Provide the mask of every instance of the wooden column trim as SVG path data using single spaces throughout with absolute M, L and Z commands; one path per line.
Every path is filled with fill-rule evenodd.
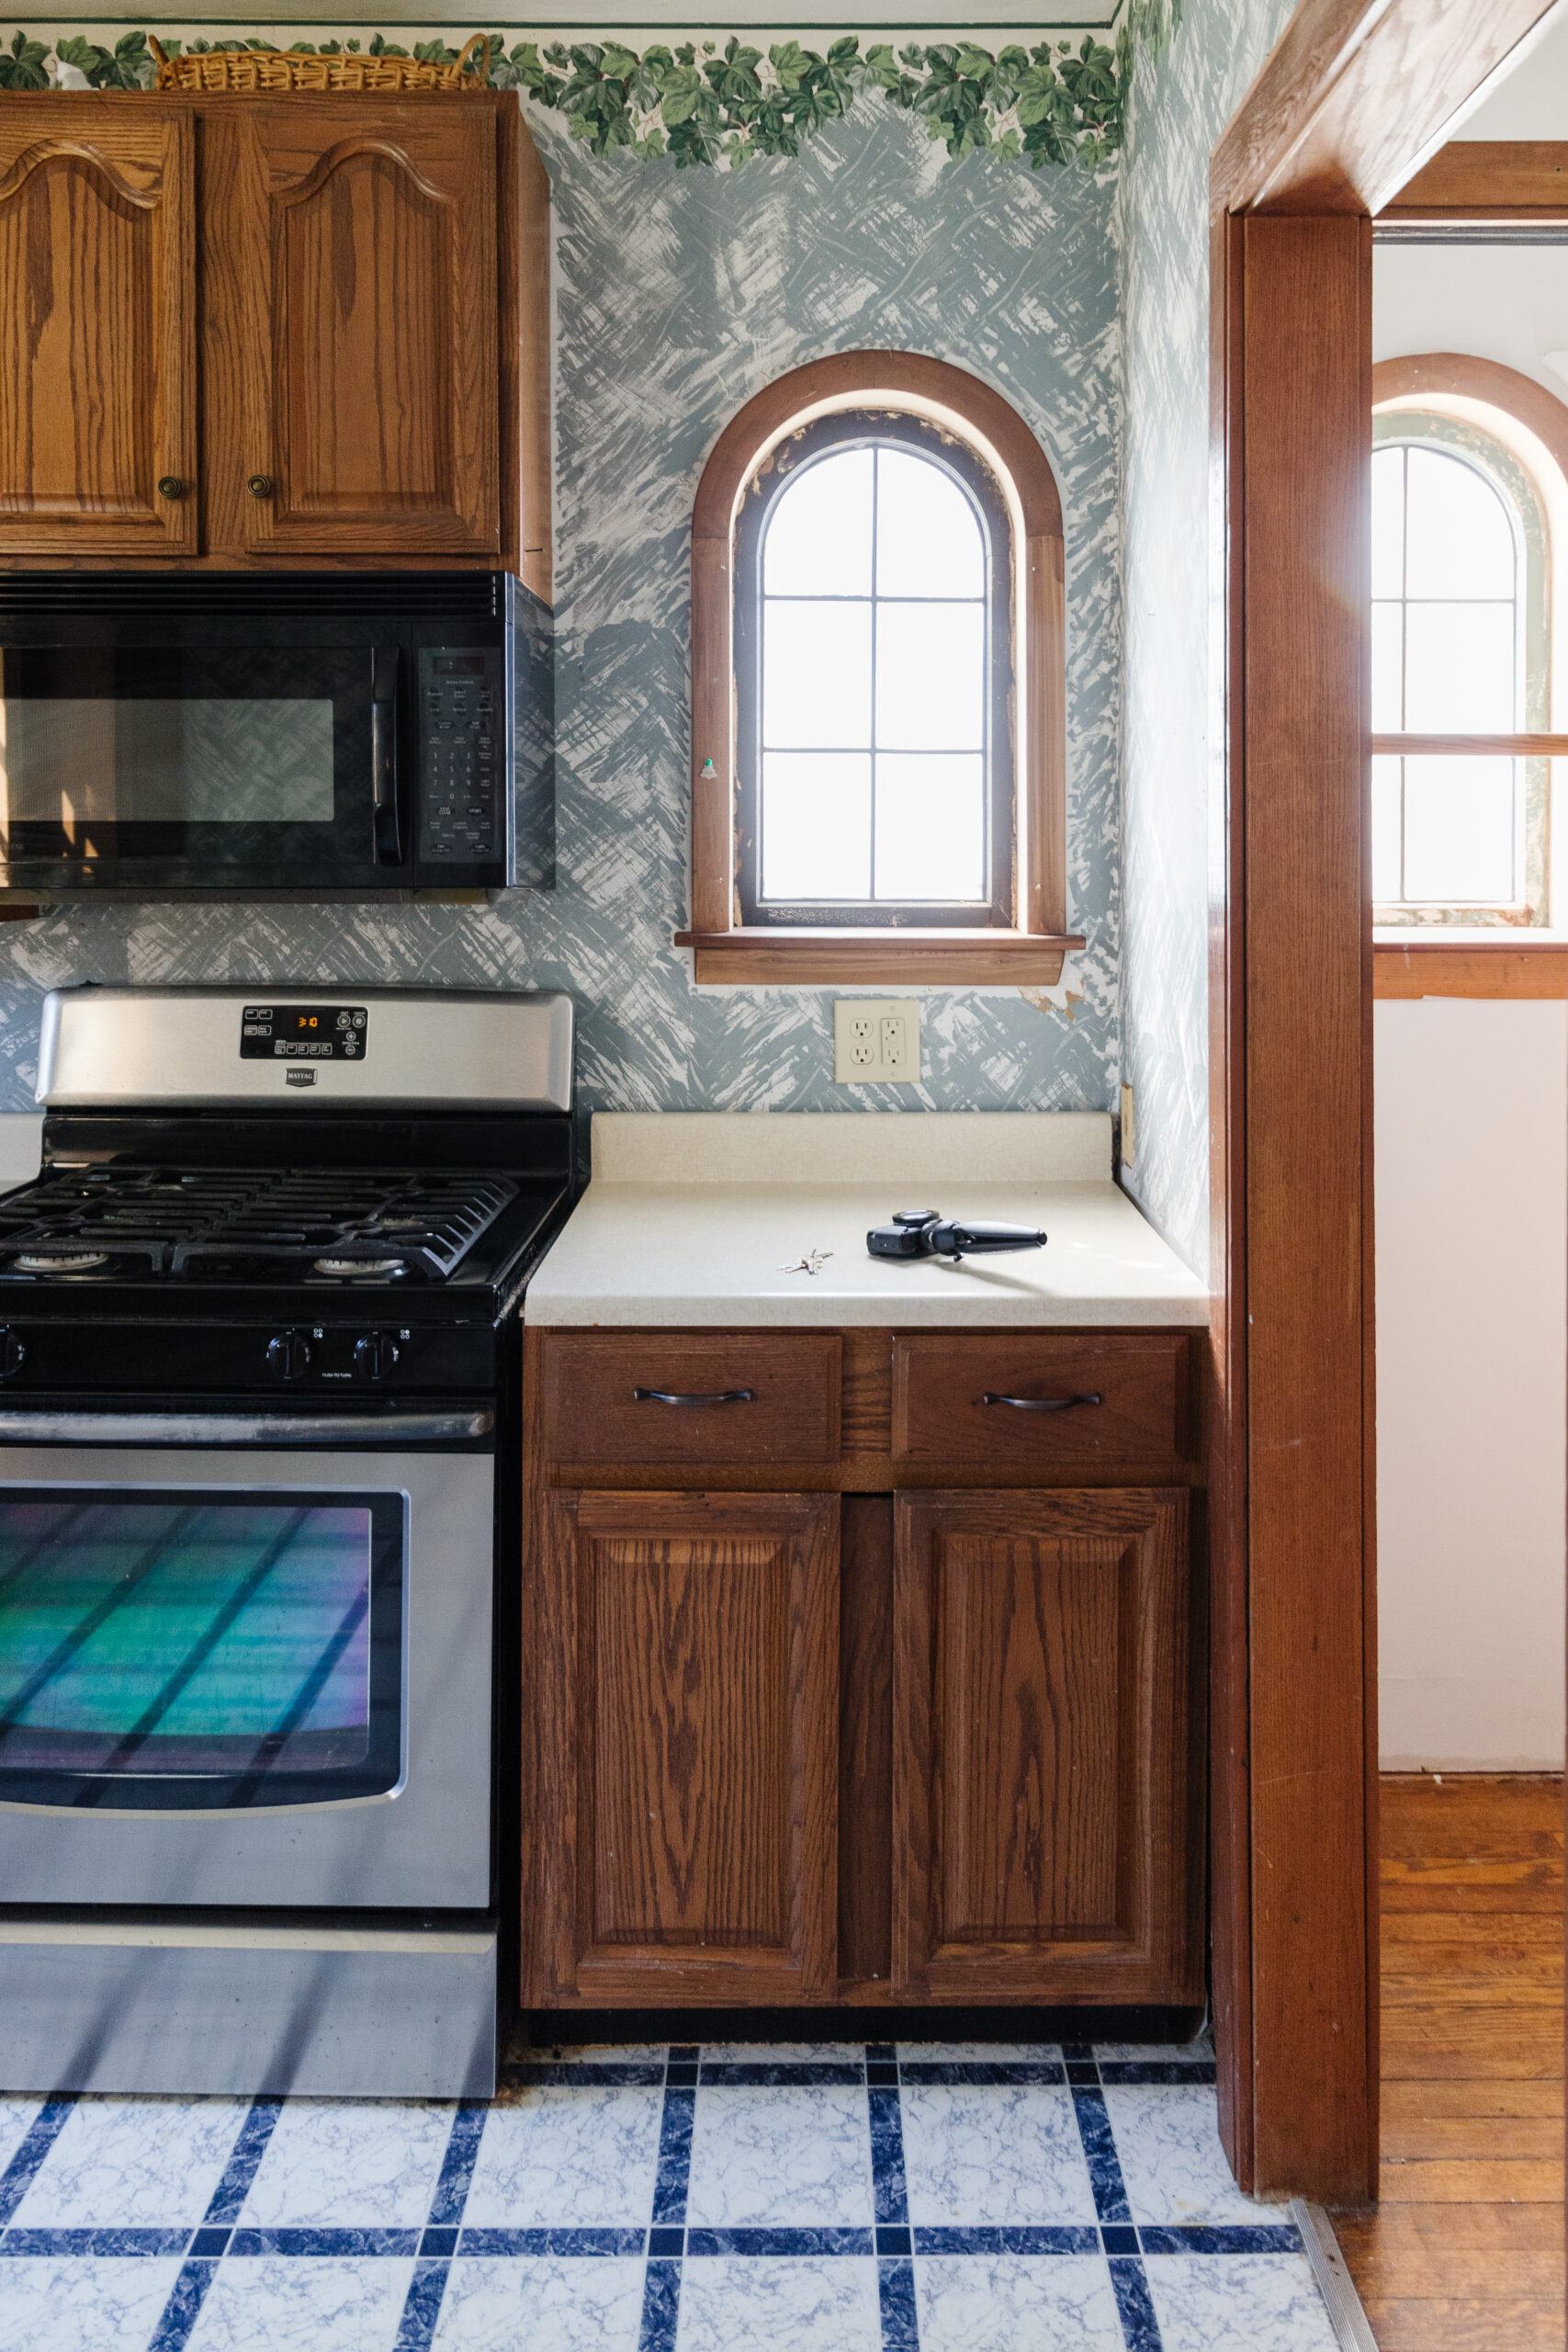
M 1246 862 L 1245 1014 L 1251 1807 L 1256 2188 L 1351 2204 L 1376 2193 L 1377 2140 L 1373 1921 L 1367 1916 L 1369 1608 L 1371 1597 L 1370 1106 L 1371 927 L 1365 794 L 1370 601 L 1367 565 L 1371 225 L 1362 219 L 1251 218 L 1244 223 L 1242 376 L 1234 419 L 1243 435 L 1244 695 L 1238 783 Z
M 1215 149 L 1211 177 L 1212 199 L 1220 209 L 1267 209 L 1316 216 L 1381 212 L 1439 143 L 1464 104 L 1509 62 L 1514 51 L 1552 11 L 1558 0 L 1303 0 Z

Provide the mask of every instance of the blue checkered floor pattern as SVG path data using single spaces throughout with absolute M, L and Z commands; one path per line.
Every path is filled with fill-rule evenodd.
M 614 2047 L 534 2053 L 510 2065 L 493 2102 L 69 2097 L 0 2098 L 0 2352 L 1335 2352 L 1336 2338 L 1289 2218 L 1238 2193 L 1218 2146 L 1213 2061 L 1204 2048 L 870 2044 Z

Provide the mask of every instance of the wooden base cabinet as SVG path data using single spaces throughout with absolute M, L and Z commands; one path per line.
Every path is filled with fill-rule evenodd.
M 901 1494 L 896 1501 L 893 1699 L 893 1976 L 896 1999 L 960 2001 L 1199 2000 L 1202 1988 L 1184 1966 L 1190 1948 L 1188 1495 L 1181 1490 Z
M 1190 1529 L 1192 1431 L 1185 1335 L 570 1330 L 525 1334 L 524 2005 L 532 2008 L 1201 2005 L 1204 1992 L 1201 1594 Z
M 547 1498 L 537 1571 L 539 1864 L 529 1996 L 536 2005 L 784 2004 L 829 1997 L 834 1972 L 839 1498 L 830 1496 L 553 1493 Z

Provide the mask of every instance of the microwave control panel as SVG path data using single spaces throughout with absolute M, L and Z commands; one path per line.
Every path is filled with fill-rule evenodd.
M 418 770 L 420 781 L 419 857 L 422 864 L 467 866 L 493 862 L 502 854 L 503 807 L 500 797 L 506 785 L 501 751 L 505 739 L 505 695 L 502 649 L 426 648 L 419 652 Z

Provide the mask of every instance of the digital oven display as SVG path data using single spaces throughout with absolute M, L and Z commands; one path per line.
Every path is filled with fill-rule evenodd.
M 240 1057 L 294 1061 L 355 1060 L 365 1057 L 367 1042 L 367 1011 L 362 1006 L 330 1005 L 245 1006 L 243 1012 Z

